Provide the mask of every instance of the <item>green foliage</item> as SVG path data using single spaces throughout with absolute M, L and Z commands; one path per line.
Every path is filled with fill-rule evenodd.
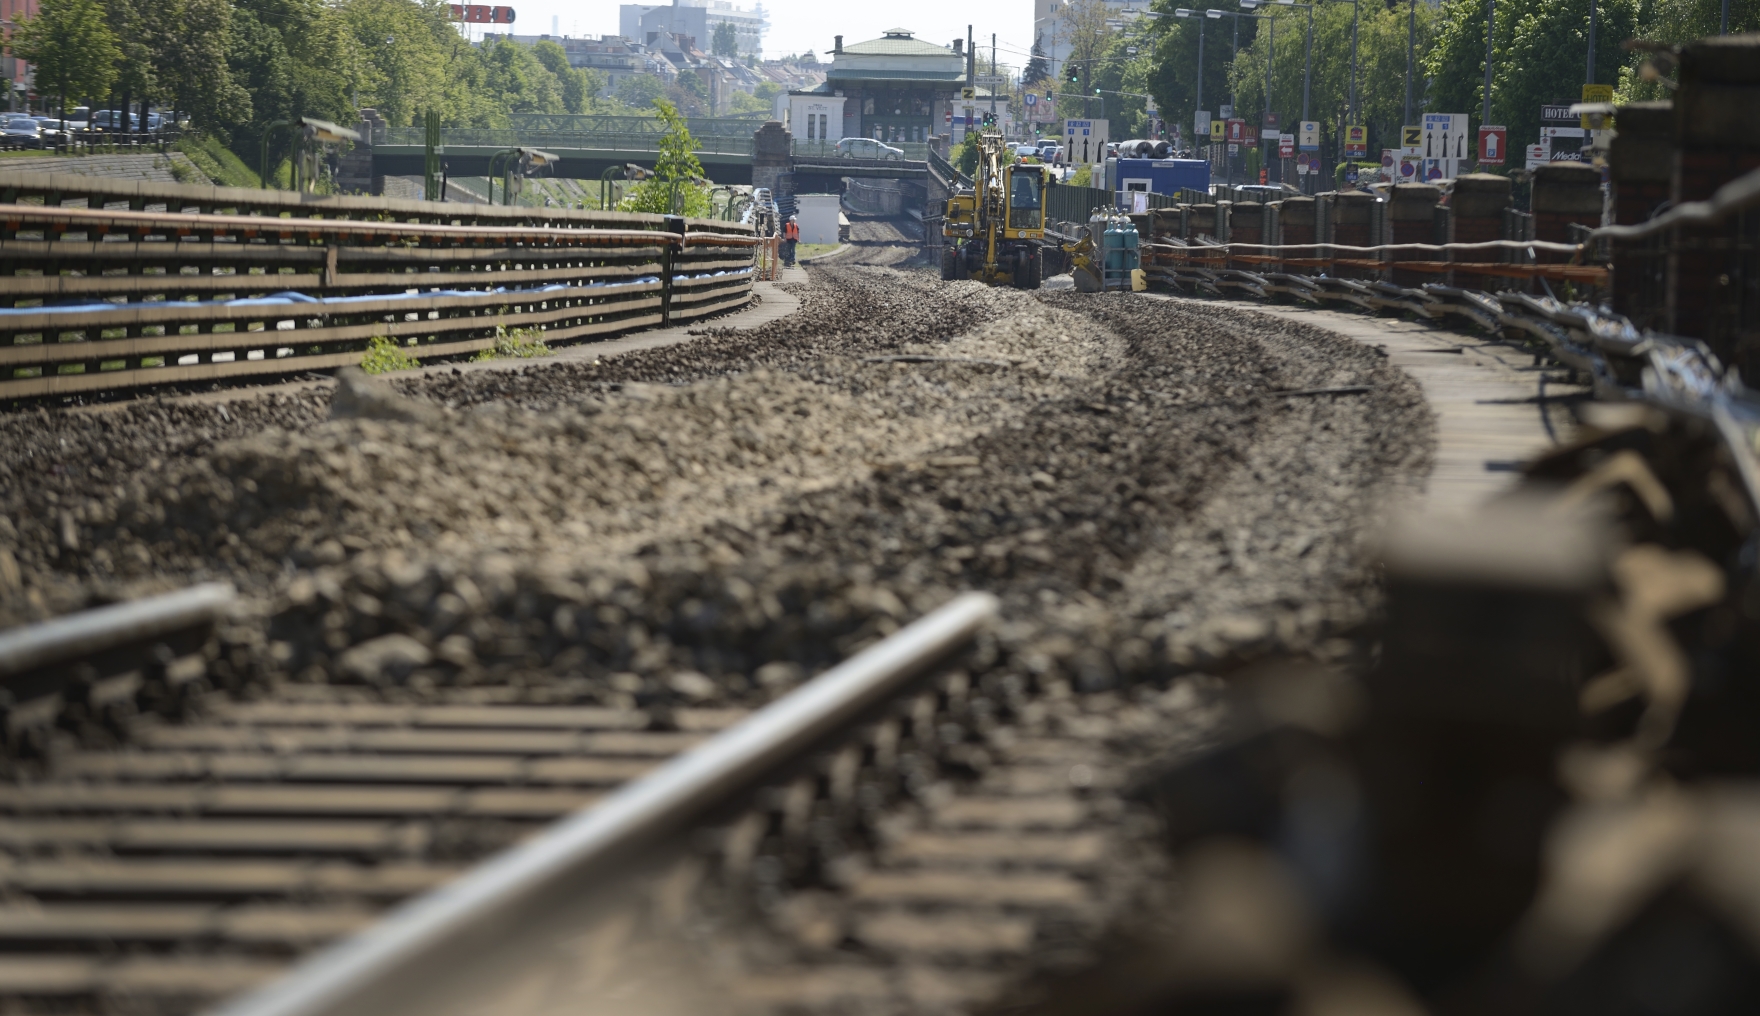
M 566 53 L 558 43 L 545 39 L 533 46 L 531 52 L 548 72 L 561 84 L 563 110 L 568 113 L 581 114 L 592 111 L 593 99 L 605 86 L 605 77 L 595 70 L 574 68 L 569 64 Z
M 11 37 L 12 52 L 35 65 L 35 85 L 40 94 L 66 97 L 81 101 L 106 98 L 117 75 L 117 65 L 122 57 L 101 0 L 43 0 L 36 18 L 21 18 Z
M 727 97 L 724 107 L 721 112 L 728 114 L 753 113 L 769 111 L 774 109 L 774 102 L 748 93 L 734 91 Z
M 497 324 L 494 346 L 481 351 L 472 359 L 481 363 L 498 359 L 543 357 L 551 355 L 553 351 L 543 340 L 542 331 L 538 329 L 509 329 Z
M 980 157 L 979 143 L 980 131 L 968 130 L 959 146 L 954 150 L 952 164 L 955 169 L 969 178 L 976 174 Z
M 1092 166 L 1084 163 L 1073 172 L 1068 182 L 1068 186 L 1079 187 L 1093 187 L 1092 174 Z
M 257 188 L 260 183 L 258 175 L 237 156 L 214 138 L 206 135 L 186 135 L 178 141 L 177 148 L 215 184 L 222 186 Z
M 638 74 L 626 78 L 618 86 L 616 92 L 617 99 L 629 106 L 639 109 L 650 107 L 665 96 L 667 86 L 658 76 L 650 74 Z
M 628 211 L 707 217 L 712 211 L 709 188 L 701 165 L 695 154 L 695 145 L 684 118 L 673 105 L 665 100 L 656 100 L 654 109 L 667 128 L 660 142 L 660 154 L 654 170 L 654 177 L 636 184 L 627 193 L 620 207 Z
M 374 375 L 420 367 L 420 362 L 408 354 L 396 340 L 383 336 L 375 336 L 369 340 L 369 346 L 360 364 L 361 369 L 368 374 Z
M 712 32 L 711 45 L 711 54 L 729 59 L 738 57 L 738 46 L 736 29 L 731 22 L 724 21 L 717 24 Z
M 1589 0 L 1503 0 L 1497 5 L 1493 41 L 1491 122 L 1509 126 L 1512 147 L 1538 137 L 1540 106 L 1551 101 L 1579 101 L 1586 68 Z M 1486 31 L 1485 6 L 1482 0 L 1446 0 L 1441 9 L 1435 43 L 1423 57 L 1423 65 L 1433 79 L 1428 108 L 1435 111 L 1468 113 L 1476 127 L 1483 108 Z M 1618 42 L 1643 34 L 1641 0 L 1597 0 L 1596 80 L 1610 85 L 1619 80 L 1621 65 L 1630 61 Z
M 765 80 L 755 86 L 752 94 L 756 98 L 764 101 L 772 106 L 775 98 L 783 92 L 782 86 L 773 81 Z

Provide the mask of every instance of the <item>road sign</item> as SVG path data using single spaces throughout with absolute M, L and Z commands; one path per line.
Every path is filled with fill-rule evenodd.
M 1038 97 L 1035 93 L 1029 92 L 1025 96 L 1025 105 L 1029 107 L 1036 107 Z
M 1542 126 L 1541 131 L 1541 137 L 1548 140 L 1558 138 L 1584 138 L 1586 131 L 1580 126 Z
M 944 118 L 944 125 L 951 126 L 953 118 L 953 113 L 951 107 L 945 111 Z
M 1423 118 L 1422 129 L 1422 155 L 1426 161 L 1445 159 L 1466 159 L 1470 157 L 1467 145 L 1468 118 L 1466 114 L 1426 113 Z M 1432 167 L 1426 166 L 1426 179 L 1440 179 L 1443 177 L 1430 177 L 1429 172 Z
M 1541 110 L 1541 120 L 1543 124 L 1577 124 L 1580 118 L 1570 114 L 1570 102 L 1543 104 Z
M 1478 160 L 1481 165 L 1504 165 L 1508 141 L 1508 129 L 1504 126 L 1481 125 L 1478 132 Z
M 1280 134 L 1278 142 L 1278 152 L 1279 158 L 1287 159 L 1295 156 L 1295 139 L 1293 135 L 1287 134 Z
M 1226 140 L 1232 145 L 1244 142 L 1246 124 L 1243 120 L 1230 118 L 1226 120 Z
M 1256 148 L 1259 141 L 1259 129 L 1251 125 L 1245 125 L 1243 128 L 1241 144 L 1245 147 L 1250 148 Z
M 1305 151 L 1297 154 L 1297 170 L 1299 175 L 1307 175 L 1315 171 L 1314 162 L 1315 157 L 1311 154 Z
M 1422 171 L 1422 158 L 1402 154 L 1399 158 L 1398 174 L 1400 182 L 1418 182 Z
M 1344 148 L 1346 158 L 1362 158 L 1367 156 L 1367 127 L 1362 125 L 1345 125 Z
M 1225 121 L 1218 119 L 1210 120 L 1209 127 L 1210 139 L 1212 143 L 1222 143 L 1225 139 Z
M 1395 152 L 1391 149 L 1382 149 L 1380 164 L 1383 168 L 1390 169 L 1395 165 Z
M 1407 125 L 1401 127 L 1401 147 L 1408 153 L 1415 153 L 1422 149 L 1423 128 L 1419 125 Z
M 1532 170 L 1550 161 L 1550 146 L 1542 144 L 1537 144 L 1526 147 L 1525 169 Z
M 1212 119 L 1210 112 L 1205 110 L 1197 110 L 1194 116 L 1194 127 L 1196 136 L 1202 136 L 1210 133 L 1210 126 Z
M 1235 156 L 1239 155 L 1240 145 L 1236 143 L 1230 143 L 1227 147 L 1227 154 L 1230 156 Z
M 1221 104 L 1219 112 L 1221 119 L 1226 120 L 1234 118 L 1234 108 L 1232 104 Z
M 961 88 L 961 98 L 969 100 L 975 98 L 975 88 Z
M 1614 89 L 1612 85 L 1586 84 L 1582 87 L 1582 102 L 1586 104 L 1591 103 L 1610 103 L 1613 99 Z M 1582 128 L 1600 127 L 1602 124 L 1592 124 L 1590 115 L 1585 114 L 1580 117 L 1580 124 Z
M 1317 152 L 1320 144 L 1320 124 L 1316 121 L 1301 121 L 1298 127 L 1298 143 L 1301 150 L 1307 152 Z
M 1434 158 L 1425 158 L 1424 163 L 1424 176 L 1425 182 L 1439 181 L 1445 178 L 1443 164 L 1446 160 Z

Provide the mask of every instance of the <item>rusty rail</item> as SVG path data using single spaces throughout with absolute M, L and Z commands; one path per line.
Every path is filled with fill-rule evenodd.
M 343 218 L 287 218 L 217 212 L 163 212 L 0 204 L 0 400 L 73 395 L 163 384 L 299 373 L 357 363 L 372 339 L 391 339 L 417 358 L 464 355 L 493 346 L 501 329 L 533 329 L 548 343 L 603 337 L 666 322 L 685 322 L 749 303 L 758 236 L 723 222 L 623 216 L 616 221 L 663 228 L 583 228 L 512 215 L 490 223 L 435 223 Z

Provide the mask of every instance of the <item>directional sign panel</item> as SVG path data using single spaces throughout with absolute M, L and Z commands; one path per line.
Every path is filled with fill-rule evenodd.
M 1505 163 L 1508 141 L 1508 129 L 1504 126 L 1481 125 L 1478 134 L 1478 160 L 1481 165 L 1501 165 Z
M 1363 125 L 1345 125 L 1344 149 L 1346 158 L 1361 158 L 1366 156 L 1368 147 L 1367 142 L 1367 128 Z
M 1220 119 L 1210 120 L 1209 128 L 1210 134 L 1210 138 L 1213 143 L 1220 143 L 1225 141 L 1225 132 L 1226 122 Z
M 1308 152 L 1318 151 L 1320 142 L 1320 123 L 1316 121 L 1303 121 L 1299 123 L 1298 144 L 1301 151 Z

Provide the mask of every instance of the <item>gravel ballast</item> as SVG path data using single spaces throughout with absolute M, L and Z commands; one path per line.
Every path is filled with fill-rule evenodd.
M 755 332 L 709 328 L 693 342 L 606 359 L 390 379 L 395 398 L 332 417 L 330 390 L 318 387 L 225 400 L 143 401 L 86 412 L 33 411 L 0 418 L 0 625 L 212 577 L 237 582 L 252 606 L 210 676 L 242 697 L 270 695 L 284 682 L 353 684 L 389 701 L 480 693 L 497 701 L 600 703 L 648 709 L 660 729 L 677 705 L 758 705 L 968 587 L 999 594 L 1006 624 L 971 662 L 964 738 L 1088 739 L 1101 757 L 1123 736 L 1122 760 L 1198 736 L 1194 677 L 1272 654 L 1318 654 L 1375 606 L 1375 579 L 1365 549 L 1386 508 L 1420 483 L 1431 455 L 1431 423 L 1418 388 L 1374 351 L 1303 324 L 1123 294 L 1026 293 L 937 280 L 930 272 L 861 264 L 858 250 L 813 269 L 800 312 Z M 926 814 L 946 783 L 986 778 L 946 744 L 888 815 Z M 786 941 L 797 892 L 837 893 L 820 872 L 793 888 L 777 883 L 765 908 Z M 1130 900 L 1140 869 L 1095 882 L 1094 929 Z M 974 983 L 992 986 L 1032 954 L 1026 945 L 987 963 Z M 1281 392 L 1364 385 L 1342 396 L 1289 397 Z M 764 950 L 762 963 L 793 962 L 787 944 Z M 881 965 L 899 961 L 881 949 L 856 958 Z M 1127 830 L 1116 814 L 1095 829 Z

